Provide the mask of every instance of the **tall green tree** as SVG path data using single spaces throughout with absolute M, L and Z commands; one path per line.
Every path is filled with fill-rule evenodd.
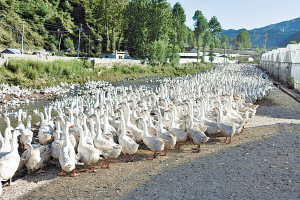
M 221 40 L 221 44 L 223 44 L 227 42 L 227 35 L 221 35 L 220 40 Z
M 234 45 L 234 41 L 235 41 L 233 37 L 231 35 L 229 42 L 229 43 L 231 46 Z
M 250 40 L 249 32 L 245 30 L 244 30 L 240 32 L 237 36 L 234 44 L 236 48 L 237 47 L 242 49 L 245 48 L 251 48 L 252 46 L 252 44 Z
M 168 42 L 170 33 L 172 30 L 172 8 L 171 8 L 169 3 L 165 0 L 152 0 L 150 1 L 149 10 L 150 18 L 148 19 L 149 27 L 149 33 L 150 41 L 161 40 Z
M 215 47 L 217 48 L 221 48 L 221 40 L 217 38 L 215 40 Z
M 156 41 L 152 42 L 149 46 L 149 57 L 153 64 L 159 63 L 157 64 L 162 65 L 166 62 L 167 50 L 167 45 L 164 41 L 160 40 L 161 41 Z
M 209 57 L 209 61 L 212 63 L 214 60 L 214 47 L 215 45 L 213 41 L 211 42 L 209 48 L 210 46 Z
M 171 35 L 173 23 L 172 22 L 172 9 L 169 3 L 165 0 L 133 0 L 127 5 L 125 14 L 126 26 L 125 35 L 127 48 L 133 57 L 144 58 L 148 57 L 148 47 L 156 41 L 163 41 L 168 46 L 170 34 Z
M 69 37 L 68 37 L 64 39 L 64 46 L 67 50 L 68 49 L 74 48 L 74 44 L 72 39 Z
M 179 46 L 181 50 L 184 50 L 185 46 L 185 41 L 187 30 L 187 28 L 185 24 L 186 20 L 186 16 L 184 10 L 181 5 L 181 4 L 177 2 L 173 7 L 172 12 L 173 14 L 172 19 L 173 23 L 174 37 L 173 46 L 177 45 L 178 46 Z M 171 38 L 170 38 L 172 42 L 173 35 Z
M 170 54 L 169 58 L 170 62 L 172 65 L 173 66 L 177 66 L 179 62 L 180 58 L 179 54 L 178 54 L 180 50 L 179 46 L 177 45 L 170 45 L 170 50 L 169 54 Z
M 123 39 L 124 28 L 125 24 L 124 17 L 124 13 L 127 3 L 128 5 L 129 0 L 92 0 L 90 1 L 83 1 L 82 5 L 85 10 L 85 21 L 87 25 L 91 30 L 96 37 L 102 41 L 103 48 L 107 51 L 113 51 L 116 49 L 120 50 L 120 45 Z
M 215 37 L 219 35 L 219 34 L 222 30 L 222 29 L 221 25 L 216 16 L 213 16 L 210 20 L 208 24 L 209 24 L 210 32 L 213 38 L 214 41 L 215 39 Z
M 203 52 L 203 53 L 201 57 L 201 62 L 204 63 L 205 61 L 206 47 L 211 45 L 210 44 L 212 41 L 213 43 L 212 38 L 212 37 L 209 31 L 207 31 L 204 33 L 202 46 Z
M 149 0 L 134 0 L 136 1 L 132 1 L 126 6 L 125 15 L 125 19 L 126 27 L 127 27 L 125 31 L 126 47 L 132 57 L 141 58 L 146 58 L 148 53 L 147 52 L 148 45 L 151 44 L 149 34 L 150 36 L 149 24 L 150 14 L 149 12 L 150 4 Z
M 188 27 L 186 27 L 187 32 L 185 42 L 185 44 L 187 44 L 191 46 L 193 46 L 194 40 L 194 31 Z
M 200 48 L 202 44 L 203 46 L 203 38 L 205 34 L 205 33 L 209 31 L 209 26 L 207 20 L 204 16 L 201 11 L 197 10 L 194 15 L 193 18 L 194 22 L 195 20 L 194 27 L 194 34 L 197 47 L 198 47 L 197 52 L 197 63 L 198 61 Z

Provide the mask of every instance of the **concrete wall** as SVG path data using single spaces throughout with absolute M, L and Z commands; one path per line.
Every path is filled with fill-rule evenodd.
M 0 66 L 4 66 L 5 62 L 9 62 L 9 59 L 27 59 L 50 62 L 58 60 L 62 60 L 66 61 L 70 60 L 79 59 L 78 57 L 63 57 L 57 56 L 37 55 L 17 54 L 1 54 L 0 57 Z M 142 60 L 122 59 L 116 59 L 96 58 L 85 58 L 87 59 L 94 63 L 95 68 L 96 67 L 113 67 L 115 64 L 120 65 L 125 65 L 130 66 L 136 64 L 142 64 L 143 62 Z

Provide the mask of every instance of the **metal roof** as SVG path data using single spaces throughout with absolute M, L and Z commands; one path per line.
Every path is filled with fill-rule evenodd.
M 21 54 L 21 50 L 17 49 L 6 49 L 0 53 L 6 53 L 17 54 Z

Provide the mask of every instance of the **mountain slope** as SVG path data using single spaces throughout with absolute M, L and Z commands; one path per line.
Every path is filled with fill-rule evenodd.
M 272 49 L 277 46 L 279 46 L 281 41 L 283 41 L 300 30 L 300 18 L 296 18 L 296 19 L 291 20 L 269 25 L 264 27 L 248 30 L 251 40 L 251 42 L 253 46 L 257 45 L 261 48 L 265 47 L 264 46 L 265 35 L 265 31 L 267 31 L 267 35 L 273 35 L 271 36 L 267 36 L 267 49 Z M 243 30 L 247 30 L 245 29 L 235 30 L 231 29 L 229 30 L 222 30 L 221 35 L 227 35 L 228 39 L 232 36 L 233 38 Z
M 279 43 L 278 47 L 285 47 L 290 43 L 288 42 L 293 41 L 300 42 L 300 31 L 299 31 L 294 34 L 290 36 L 286 39 L 283 41 Z

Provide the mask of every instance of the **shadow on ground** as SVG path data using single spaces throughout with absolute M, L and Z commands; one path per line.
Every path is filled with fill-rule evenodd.
M 114 169 L 114 162 L 111 169 L 101 169 L 96 173 L 83 173 L 78 177 L 74 178 L 68 177 L 57 179 L 50 183 L 45 187 L 39 187 L 22 196 L 21 199 L 37 199 L 41 198 L 56 199 L 64 198 L 78 199 L 80 198 L 89 199 L 208 199 L 282 199 L 288 197 L 288 199 L 295 199 L 300 198 L 300 155 L 300 134 L 299 136 L 300 125 L 294 125 L 281 124 L 270 126 L 247 128 L 245 141 L 241 140 L 240 136 L 236 136 L 231 145 L 221 144 L 221 143 L 210 145 L 204 144 L 200 153 L 190 160 L 186 158 L 191 152 L 182 151 L 178 152 L 174 151 L 165 161 L 155 161 L 143 160 L 132 163 L 125 163 L 120 165 L 122 170 Z M 268 129 L 272 129 L 273 133 L 267 133 L 261 134 L 257 133 L 261 128 Z M 211 153 L 205 153 L 210 148 L 221 148 L 221 149 Z M 106 184 L 109 179 L 113 179 L 113 184 Z M 182 158 L 181 164 L 176 162 Z M 154 165 L 151 169 L 146 166 Z M 122 171 L 125 167 L 130 173 L 127 171 Z M 251 136 L 254 141 L 248 140 Z M 254 138 L 259 134 L 259 138 Z

